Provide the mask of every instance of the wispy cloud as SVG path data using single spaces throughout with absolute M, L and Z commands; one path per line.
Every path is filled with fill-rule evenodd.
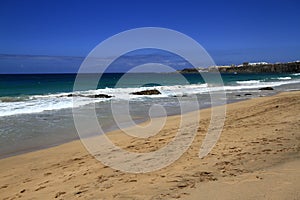
M 85 58 L 84 57 L 70 56 L 55 56 L 33 55 L 16 55 L 0 54 L 0 73 L 4 74 L 5 73 L 76 73 L 81 65 Z M 111 63 L 105 72 L 125 72 L 137 66 L 142 65 L 149 63 L 158 63 L 163 65 L 167 65 L 175 70 L 189 67 L 193 67 L 188 62 L 178 56 L 173 55 L 164 53 L 153 53 L 145 54 L 147 53 L 138 54 L 134 53 L 130 53 L 119 57 Z M 96 57 L 98 58 L 89 58 L 92 62 L 89 63 L 92 65 L 89 72 L 97 72 L 98 68 L 109 60 L 109 58 Z M 155 68 L 156 71 L 160 69 Z

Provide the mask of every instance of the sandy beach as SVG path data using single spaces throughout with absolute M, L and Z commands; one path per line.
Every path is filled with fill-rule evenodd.
M 210 117 L 210 108 L 199 111 L 201 118 L 197 134 L 191 146 L 178 160 L 169 166 L 154 172 L 142 174 L 131 174 L 112 169 L 100 163 L 89 154 L 80 141 L 76 141 L 50 148 L 7 158 L 0 160 L 0 199 L 112 199 L 242 199 L 300 199 L 300 103 L 300 91 L 282 93 L 274 96 L 256 98 L 227 105 L 227 114 L 222 134 L 213 150 L 204 159 L 199 159 L 198 152 L 208 128 Z M 174 136 L 178 127 L 180 116 L 169 116 L 165 126 L 161 133 L 147 139 L 138 139 L 125 135 L 119 130 L 108 133 L 109 138 L 119 146 L 129 151 L 136 152 L 148 152 L 157 150 L 170 141 Z

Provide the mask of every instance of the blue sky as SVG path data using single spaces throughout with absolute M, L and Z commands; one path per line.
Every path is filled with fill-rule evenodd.
M 76 72 L 81 62 L 77 57 L 84 57 L 100 42 L 115 34 L 129 29 L 149 26 L 170 28 L 181 32 L 193 38 L 202 45 L 219 65 L 225 64 L 240 63 L 246 61 L 254 62 L 258 61 L 277 62 L 300 60 L 300 14 L 299 10 L 300 1 L 285 0 L 259 1 L 254 0 L 234 1 L 198 1 L 173 1 L 169 0 L 133 1 L 119 0 L 102 1 L 36 0 L 5 0 L 0 0 L 0 55 L 0 73 L 61 72 Z M 23 62 L 24 56 L 13 59 L 13 55 L 29 55 L 30 63 Z M 33 59 L 41 59 L 40 55 L 49 56 L 36 66 Z M 76 62 L 67 62 L 70 57 L 75 58 Z M 60 60 L 67 57 L 62 63 Z M 61 59 L 56 59 L 59 55 Z

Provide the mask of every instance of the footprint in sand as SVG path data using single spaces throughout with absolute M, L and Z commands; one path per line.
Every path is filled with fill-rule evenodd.
M 55 196 L 55 198 L 57 198 L 64 194 L 66 194 L 66 192 L 57 192 Z
M 49 183 L 49 180 L 45 181 L 39 184 L 40 187 L 41 185 Z
M 46 186 L 40 186 L 42 187 L 38 187 L 38 188 L 34 190 L 37 191 L 38 191 L 42 189 L 46 188 Z
M 33 181 L 32 180 L 28 178 L 27 178 L 22 182 L 25 183 Z
M 4 189 L 8 187 L 8 185 L 4 185 L 0 187 L 0 189 Z
M 88 190 L 83 190 L 81 191 L 75 192 L 74 195 L 78 195 L 83 193 L 87 191 Z
M 44 173 L 44 176 L 48 176 L 52 174 L 51 172 L 46 172 L 48 173 Z

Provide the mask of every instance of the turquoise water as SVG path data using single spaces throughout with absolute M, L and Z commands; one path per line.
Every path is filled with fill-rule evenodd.
M 87 107 L 92 103 L 95 103 L 98 120 L 104 130 L 107 131 L 118 128 L 113 118 L 110 105 L 111 101 L 115 100 L 120 102 L 129 100 L 130 104 L 130 110 L 132 117 L 138 121 L 143 121 L 149 118 L 149 108 L 154 104 L 158 104 L 164 107 L 168 115 L 180 114 L 180 108 L 178 99 L 188 102 L 191 100 L 190 95 L 197 95 L 199 103 L 199 108 L 210 107 L 210 100 L 209 91 L 219 92 L 225 90 L 228 102 L 232 102 L 247 99 L 255 97 L 271 95 L 281 91 L 300 90 L 300 74 L 222 74 L 224 87 L 218 84 L 214 85 L 213 77 L 208 85 L 199 74 L 185 74 L 183 79 L 178 78 L 178 74 L 172 73 L 154 73 L 126 74 L 126 79 L 119 79 L 125 76 L 120 73 L 113 74 L 104 74 L 101 78 L 97 87 L 90 87 L 89 83 L 97 78 L 95 75 L 85 75 L 82 83 L 84 86 L 84 91 L 73 91 L 73 86 L 76 75 L 70 74 L 0 75 L 0 158 L 54 145 L 73 140 L 78 138 L 74 125 L 72 111 L 74 97 L 80 104 L 74 111 L 79 112 Z M 129 94 L 135 91 L 145 90 L 146 89 L 156 89 L 160 91 L 161 95 L 141 96 L 135 96 Z M 106 94 L 113 97 L 106 99 L 100 98 L 90 98 L 96 94 Z M 267 91 L 257 90 L 263 87 L 273 87 L 275 90 Z M 73 93 L 73 97 L 69 96 Z
M 7 75 L 0 74 L 0 97 L 14 97 L 32 95 L 39 95 L 54 94 L 73 91 L 73 84 L 77 74 L 29 74 Z M 280 82 L 296 80 L 300 78 L 299 74 L 229 74 L 222 74 L 222 78 L 225 86 L 228 85 L 242 85 L 237 83 L 239 81 L 246 81 L 257 80 L 261 82 Z M 140 87 L 140 82 L 146 78 L 151 77 L 153 84 L 149 83 L 149 86 L 155 85 L 155 82 L 159 82 L 169 86 L 179 84 L 176 80 L 176 76 L 171 73 L 169 74 L 154 74 L 143 73 L 139 74 L 135 74 L 129 75 L 129 79 L 127 83 L 123 83 L 122 87 L 128 88 L 133 87 Z M 114 88 L 119 79 L 125 74 L 119 73 L 109 73 L 103 75 L 97 87 L 98 89 L 109 88 Z M 198 84 L 205 83 L 202 77 L 198 74 L 183 74 L 187 80 L 187 84 Z M 87 81 L 91 78 L 97 77 L 95 75 L 86 75 Z

